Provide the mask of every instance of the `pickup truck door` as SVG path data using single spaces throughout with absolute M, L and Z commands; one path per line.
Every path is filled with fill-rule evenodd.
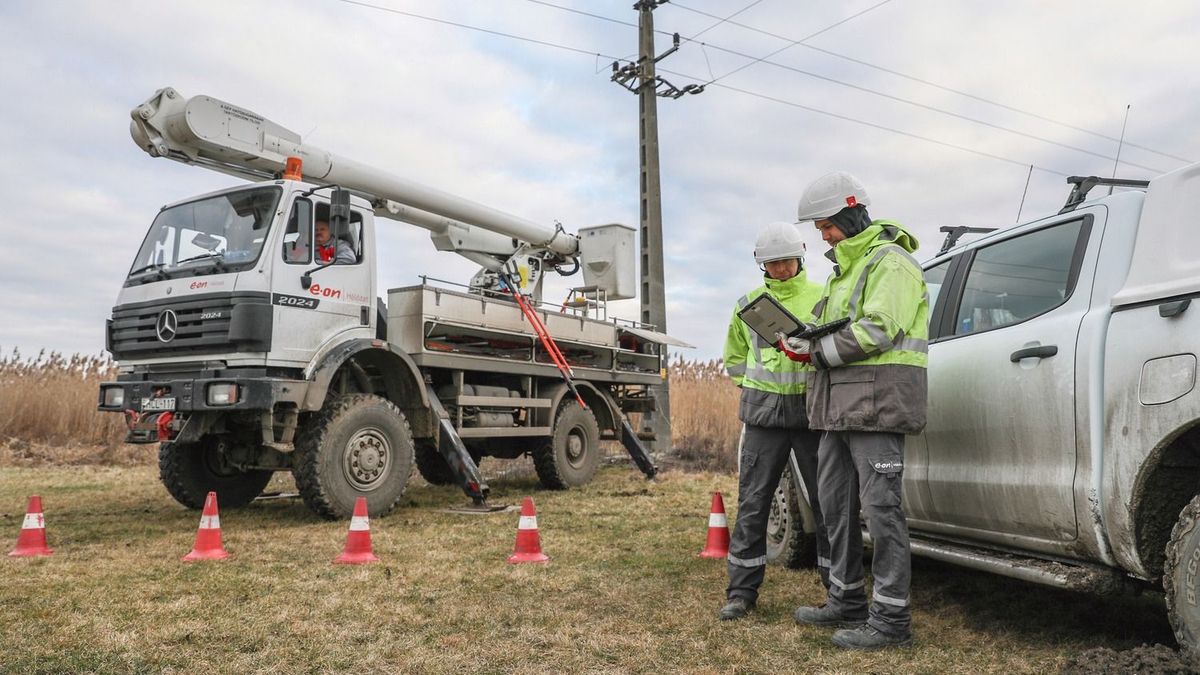
M 925 437 L 927 487 L 932 509 L 916 517 L 932 521 L 917 526 L 1002 543 L 1016 537 L 1063 542 L 1077 538 L 1073 483 L 1076 466 L 1075 431 L 1075 348 L 1081 320 L 1088 309 L 1090 281 L 1079 282 L 1095 214 L 1070 213 L 1054 221 L 1016 231 L 1013 235 L 963 253 L 954 289 L 942 289 L 947 303 L 929 353 L 929 414 Z
M 902 501 L 908 517 L 916 519 L 928 519 L 934 510 L 928 487 L 928 458 L 925 435 L 906 435 Z M 946 300 L 942 290 L 953 286 L 954 275 L 960 266 L 958 257 L 951 257 L 925 267 L 924 274 L 929 296 L 930 340 L 937 338 L 936 327 L 938 319 L 944 311 Z

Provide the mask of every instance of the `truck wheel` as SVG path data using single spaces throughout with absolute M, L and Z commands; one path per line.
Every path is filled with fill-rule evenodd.
M 784 471 L 772 500 L 770 512 L 767 523 L 767 559 L 769 563 L 792 569 L 808 568 L 815 564 L 816 552 L 815 520 L 802 493 L 797 490 L 789 467 Z
M 414 447 L 409 425 L 403 413 L 391 402 L 378 396 L 366 394 L 346 394 L 329 401 L 324 408 L 305 423 L 296 442 L 294 477 L 303 501 L 316 513 L 329 519 L 344 519 L 352 515 L 355 502 L 359 495 L 366 498 L 369 515 L 375 517 L 387 514 L 395 508 L 403 494 L 413 465 Z
M 1178 643 L 1184 651 L 1194 656 L 1200 654 L 1200 555 L 1200 495 L 1198 495 L 1182 510 L 1174 527 L 1167 545 L 1163 579 L 1168 617 Z
M 456 485 L 457 479 L 435 444 L 429 440 L 416 441 L 415 456 L 417 468 L 423 478 L 432 485 Z M 468 448 L 469 453 L 478 468 L 481 464 L 482 456 L 472 449 Z
M 273 474 L 271 470 L 243 470 L 230 466 L 221 450 L 222 440 L 208 435 L 199 442 L 183 444 L 171 442 L 161 443 L 159 450 L 160 479 L 173 498 L 186 507 L 196 509 L 202 508 L 208 491 L 216 491 L 219 507 L 238 507 L 246 505 L 259 495 L 269 482 Z
M 585 484 L 591 480 L 598 468 L 600 459 L 599 430 L 594 415 L 572 399 L 560 406 L 556 416 L 551 437 L 532 452 L 536 471 L 542 485 L 547 488 L 556 490 Z

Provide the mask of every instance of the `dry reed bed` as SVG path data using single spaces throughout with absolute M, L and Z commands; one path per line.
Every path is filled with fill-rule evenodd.
M 106 356 L 65 355 L 43 351 L 35 356 L 24 356 L 17 350 L 0 355 L 0 465 L 83 464 L 109 464 L 126 465 L 152 462 L 156 454 L 151 446 L 123 445 L 125 431 L 122 416 L 96 411 L 99 382 L 116 377 L 114 362 Z M 737 440 L 740 426 L 736 418 L 738 391 L 724 374 L 721 361 L 675 361 L 670 364 L 674 457 L 682 467 L 726 472 L 735 470 Z

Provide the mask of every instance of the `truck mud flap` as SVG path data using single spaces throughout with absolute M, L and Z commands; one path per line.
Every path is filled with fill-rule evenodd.
M 429 400 L 439 420 L 439 430 L 438 449 L 458 481 L 461 488 L 471 499 L 476 507 L 484 507 L 490 489 L 483 480 L 478 467 L 470 455 L 454 427 L 447 412 L 430 385 L 427 385 Z
M 621 422 L 622 429 L 621 442 L 639 469 L 650 479 L 654 478 L 658 471 L 658 467 L 654 463 L 646 449 L 641 443 L 627 418 L 622 417 Z

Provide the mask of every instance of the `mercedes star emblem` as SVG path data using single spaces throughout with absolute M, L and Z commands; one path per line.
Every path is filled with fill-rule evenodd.
M 169 342 L 176 336 L 178 327 L 178 319 L 176 314 L 172 309 L 167 309 L 160 313 L 157 319 L 156 326 L 156 331 L 158 339 L 162 342 Z

